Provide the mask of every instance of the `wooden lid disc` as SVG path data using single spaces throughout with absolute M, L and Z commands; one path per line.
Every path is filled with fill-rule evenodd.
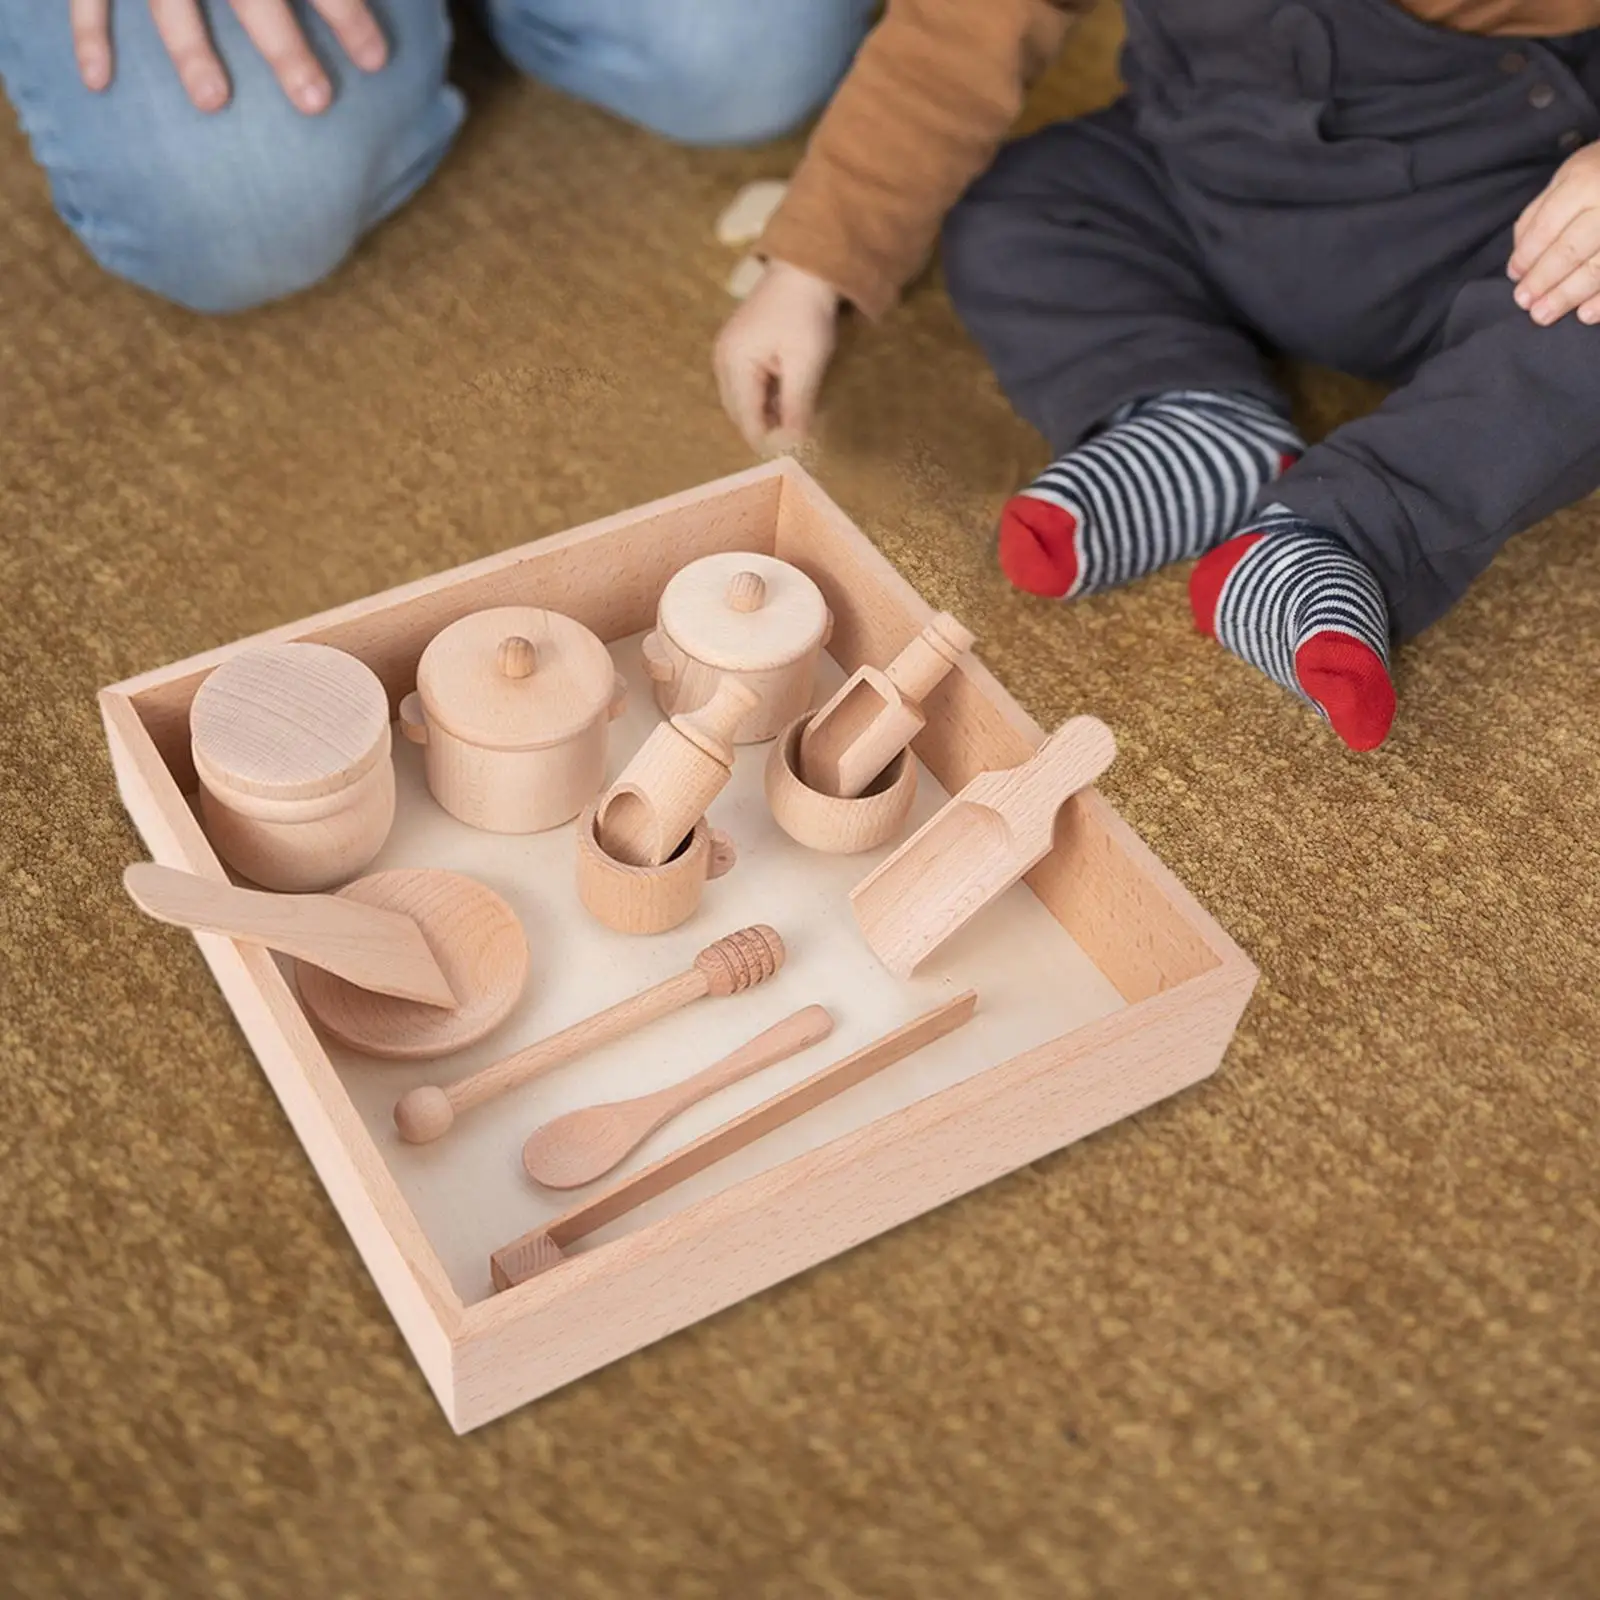
M 667 584 L 659 601 L 658 626 L 684 654 L 713 669 L 726 672 L 759 672 L 780 668 L 805 657 L 819 646 L 828 626 L 828 607 L 817 584 L 801 570 L 772 556 L 746 551 L 728 551 L 702 558 L 681 569 Z
M 428 720 L 471 746 L 502 750 L 533 750 L 561 744 L 607 714 L 615 692 L 615 667 L 605 646 L 591 630 L 563 614 L 529 606 L 491 608 L 459 619 L 440 632 L 426 647 L 417 668 L 417 690 Z
M 189 713 L 194 763 L 212 786 L 262 798 L 287 800 L 316 798 L 345 788 L 387 756 L 390 749 L 390 714 L 387 694 L 375 673 L 356 657 L 322 644 L 294 642 L 253 647 L 225 660 L 199 685 Z

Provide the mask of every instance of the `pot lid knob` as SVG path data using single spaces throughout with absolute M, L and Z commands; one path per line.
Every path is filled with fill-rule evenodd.
M 764 605 L 766 597 L 766 582 L 758 572 L 744 570 L 735 574 L 729 581 L 726 593 L 726 600 L 731 610 L 741 613 L 749 613 L 758 610 Z
M 531 675 L 537 663 L 537 651 L 533 642 L 524 636 L 512 635 L 502 639 L 497 647 L 496 659 L 498 670 L 504 676 L 511 679 L 522 679 Z

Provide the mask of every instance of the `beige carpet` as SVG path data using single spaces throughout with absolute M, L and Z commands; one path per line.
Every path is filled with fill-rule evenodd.
M 1403 712 L 1385 751 L 1351 757 L 1297 704 L 1190 632 L 1181 572 L 1072 608 L 1012 597 L 992 569 L 984 537 L 1004 492 L 1041 460 L 929 283 L 878 334 L 850 333 L 829 396 L 818 476 L 925 593 L 981 630 L 983 656 L 1043 723 L 1092 708 L 1123 741 L 1109 794 L 1265 970 L 1224 1070 L 1202 1088 L 459 1441 L 450 1435 L 191 944 L 135 919 L 116 880 L 140 847 L 118 807 L 91 701 L 99 684 L 745 465 L 715 405 L 706 347 L 726 307 L 710 220 L 741 180 L 786 171 L 794 153 L 686 154 L 480 65 L 470 73 L 475 120 L 440 179 L 330 286 L 294 304 L 223 324 L 190 319 L 99 276 L 56 220 L 19 137 L 0 133 L 0 645 L 0 780 L 0 1592 L 8 1596 L 294 1596 L 919 1600 L 1357 1596 L 1573 1600 L 1600 1595 L 1600 949 L 1600 512 L 1590 505 L 1519 541 L 1460 609 L 1398 661 Z M 1082 107 L 1111 93 L 1109 21 L 1049 86 L 1039 113 Z M 1325 426 L 1366 396 L 1320 376 L 1304 390 L 1308 418 Z

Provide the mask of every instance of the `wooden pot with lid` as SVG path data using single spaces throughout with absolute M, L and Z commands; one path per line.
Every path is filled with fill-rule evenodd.
M 818 658 L 832 631 L 832 618 L 820 589 L 803 571 L 775 557 L 751 552 L 724 552 L 702 558 L 681 569 L 667 584 L 658 603 L 657 626 L 643 641 L 644 663 L 661 709 L 668 716 L 699 709 L 709 701 L 725 677 L 737 678 L 755 693 L 758 702 L 740 724 L 735 740 L 742 745 L 766 741 L 810 707 Z
M 266 888 L 289 892 L 318 892 L 359 875 L 385 843 L 396 811 L 388 696 L 376 675 L 356 657 L 322 644 L 291 642 L 250 648 L 221 663 L 199 686 L 190 710 L 191 749 L 199 783 L 199 811 L 205 831 L 220 858 L 241 875 Z
M 605 774 L 608 725 L 623 709 L 626 690 L 603 643 L 590 629 L 562 614 L 530 606 L 507 606 L 476 612 L 449 625 L 430 642 L 418 663 L 417 689 L 400 706 L 402 732 L 424 748 L 426 777 L 433 796 L 449 813 L 472 826 L 499 833 L 536 833 L 572 820 L 599 793 Z

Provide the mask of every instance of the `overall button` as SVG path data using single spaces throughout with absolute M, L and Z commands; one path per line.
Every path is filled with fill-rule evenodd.
M 1529 93 L 1528 100 L 1531 107 L 1536 110 L 1542 111 L 1548 109 L 1554 104 L 1557 97 L 1555 89 L 1549 83 L 1538 83 Z
M 1589 142 L 1584 134 L 1575 129 L 1564 132 L 1557 141 L 1557 148 L 1564 153 L 1570 153 L 1574 152 Z
M 1522 51 L 1512 50 L 1501 55 L 1499 63 L 1501 69 L 1506 75 L 1515 76 L 1527 69 L 1530 63 L 1528 55 Z

